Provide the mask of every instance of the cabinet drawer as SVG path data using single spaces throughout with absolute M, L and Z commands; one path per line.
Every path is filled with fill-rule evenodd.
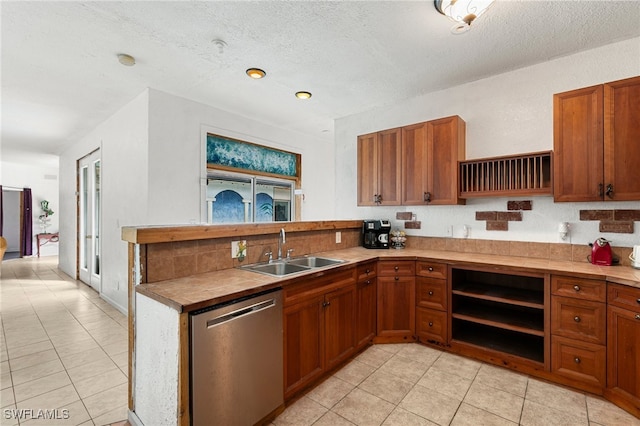
M 383 276 L 395 276 L 399 275 L 408 276 L 415 276 L 415 261 L 379 261 L 377 271 L 378 275 Z
M 377 272 L 377 262 L 371 262 L 363 264 L 357 266 L 357 271 L 358 279 L 357 277 L 358 282 L 363 282 L 367 280 L 376 276 Z
M 608 303 L 611 305 L 620 307 L 625 309 L 629 309 L 637 313 L 640 313 L 640 289 L 628 286 L 620 285 L 609 283 L 608 286 Z
M 582 383 L 585 390 L 589 390 L 596 393 L 601 393 L 606 383 L 606 347 L 602 345 L 587 343 L 558 336 L 552 336 L 552 353 L 551 364 L 552 372 L 559 375 Z
M 553 334 L 571 338 L 586 342 L 601 344 L 605 344 L 606 336 L 606 305 L 602 303 L 564 297 L 554 296 L 552 300 L 551 323 L 551 333 Z
M 446 312 L 422 308 L 416 308 L 416 332 L 419 340 L 427 342 L 429 341 L 443 344 L 447 344 L 447 316 Z
M 416 300 L 417 306 L 422 307 L 446 311 L 448 305 L 447 301 L 446 280 L 429 278 L 418 276 L 416 279 Z
M 434 278 L 447 279 L 447 264 L 437 263 L 425 261 L 416 261 L 416 275 Z
M 571 297 L 601 302 L 606 302 L 606 285 L 604 281 L 596 280 L 583 279 L 565 276 L 559 276 L 553 275 L 551 282 L 551 293 L 560 296 Z

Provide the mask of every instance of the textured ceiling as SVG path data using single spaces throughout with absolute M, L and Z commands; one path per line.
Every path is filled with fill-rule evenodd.
M 431 0 L 419 1 L 318 1 L 98 2 L 2 2 L 2 155 L 8 160 L 20 161 L 22 151 L 58 154 L 148 87 L 194 100 L 282 128 L 333 140 L 333 120 L 408 98 L 640 35 L 640 1 L 545 1 L 497 0 L 466 34 L 451 35 L 452 22 L 436 11 Z M 268 71 L 265 80 L 251 80 L 243 72 L 254 66 Z M 136 56 L 135 67 L 120 66 L 115 54 L 123 52 Z M 314 93 L 309 101 L 298 101 L 293 94 L 300 89 Z M 223 39 L 227 45 L 221 54 L 213 39 Z

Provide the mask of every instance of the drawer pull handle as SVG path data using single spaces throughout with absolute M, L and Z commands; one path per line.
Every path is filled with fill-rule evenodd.
M 429 291 L 428 294 L 430 296 L 434 295 L 433 294 L 433 291 Z
M 579 316 L 575 316 L 574 319 L 574 321 L 579 323 L 581 320 Z
M 576 292 L 579 292 L 581 289 L 579 285 L 574 285 L 574 287 L 573 287 Z
M 396 280 L 394 281 L 398 281 L 399 279 L 399 277 L 397 276 L 393 278 Z
M 433 267 L 428 267 L 428 271 L 433 272 Z
M 576 364 L 580 364 L 581 361 L 579 357 L 575 357 L 574 360 L 574 361 Z
M 395 266 L 394 269 L 396 271 L 400 270 L 399 269 L 399 266 Z
M 433 322 L 429 322 L 428 324 L 430 328 L 431 327 L 433 326 Z
M 640 314 L 636 314 L 635 317 L 636 320 L 640 320 Z

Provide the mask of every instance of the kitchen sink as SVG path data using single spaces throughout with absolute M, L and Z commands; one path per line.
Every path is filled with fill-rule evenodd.
M 342 260 L 333 259 L 321 257 L 309 256 L 286 260 L 286 259 L 274 261 L 270 263 L 263 263 L 241 266 L 240 268 L 259 273 L 275 276 L 282 276 L 329 266 L 345 262 Z
M 306 267 L 315 268 L 323 267 L 337 264 L 345 262 L 342 260 L 332 259 L 323 257 L 307 256 L 309 257 L 304 257 L 292 259 L 286 262 L 289 263 L 287 264 L 306 266 Z

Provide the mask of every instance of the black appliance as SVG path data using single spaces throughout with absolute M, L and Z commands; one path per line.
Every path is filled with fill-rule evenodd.
M 390 245 L 390 235 L 391 225 L 389 220 L 364 220 L 362 229 L 363 235 L 363 247 L 373 249 L 388 249 Z

